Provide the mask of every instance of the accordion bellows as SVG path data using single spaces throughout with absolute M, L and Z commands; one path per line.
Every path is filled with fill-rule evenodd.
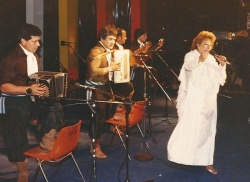
M 42 85 L 43 86 L 47 87 L 48 93 L 45 95 L 48 97 L 66 97 L 67 95 L 67 73 L 58 72 L 40 71 L 30 75 L 29 78 L 28 84 L 30 85 L 31 84 L 37 83 Z

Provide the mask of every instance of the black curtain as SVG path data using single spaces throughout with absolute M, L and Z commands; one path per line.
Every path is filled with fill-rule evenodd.
M 79 7 L 79 11 L 78 9 L 79 15 L 79 21 L 78 19 L 79 25 L 79 31 L 78 48 L 79 54 L 83 59 L 83 60 L 79 58 L 78 66 L 79 76 L 79 82 L 83 84 L 85 83 L 85 81 L 86 63 L 85 63 L 88 53 L 92 47 L 96 44 L 97 40 L 97 31 L 96 33 L 97 26 L 96 3 L 96 1 L 92 0 L 80 0 L 78 1 Z
M 83 61 L 86 60 L 87 55 L 91 48 L 96 44 L 97 40 L 97 36 L 98 32 L 96 32 L 97 26 L 96 4 L 96 1 L 90 0 L 79 0 L 79 35 L 78 46 L 79 54 L 81 55 L 84 60 L 83 60 L 79 59 L 79 81 L 80 83 L 84 83 L 85 79 L 86 65 Z M 116 26 L 119 27 L 123 28 L 127 31 L 127 35 L 128 39 L 127 42 L 127 46 L 130 42 L 130 31 L 131 5 L 130 0 L 122 0 L 124 1 L 115 0 L 114 3 L 114 11 L 113 9 L 114 15 L 114 21 Z
M 44 40 L 42 44 L 44 51 L 44 59 L 43 57 L 44 62 L 43 66 L 44 66 L 43 70 L 50 71 L 60 71 L 60 67 L 59 48 L 58 44 L 59 38 L 59 27 L 58 6 L 58 0 L 44 0 L 44 21 L 43 40 Z
M 16 45 L 16 32 L 17 28 L 26 22 L 26 0 L 17 0 L 19 1 L 13 0 L 1 0 L 0 3 L 0 59 L 11 49 Z
M 124 29 L 125 31 L 126 29 L 127 36 L 127 40 L 125 44 L 125 47 L 129 47 L 129 45 L 131 41 L 131 30 L 130 32 L 131 26 L 131 1 L 129 0 L 125 0 L 119 1 L 121 0 L 115 0 L 114 14 L 115 22 L 116 27 L 119 27 Z

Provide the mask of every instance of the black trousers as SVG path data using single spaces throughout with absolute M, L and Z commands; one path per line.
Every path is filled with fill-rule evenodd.
M 52 129 L 54 129 L 58 131 L 63 127 L 66 121 L 65 118 L 63 108 L 60 102 L 58 101 L 53 101 L 53 102 L 46 104 L 47 103 L 41 104 L 34 104 L 33 106 L 35 109 L 36 116 L 40 125 L 41 125 L 41 136 L 42 136 L 46 133 L 47 133 Z
M 95 90 L 92 91 L 92 99 L 95 100 L 96 100 L 95 107 L 96 115 L 95 113 L 95 118 L 92 118 L 90 122 L 89 129 L 89 135 L 92 139 L 93 138 L 99 139 L 102 135 L 104 133 L 104 129 L 106 121 L 110 114 L 110 104 L 106 103 L 106 101 L 110 100 L 112 97 L 112 90 L 109 83 L 105 85 L 95 86 Z
M 117 98 L 114 100 L 123 101 L 130 101 L 134 93 L 134 87 L 132 83 L 131 82 L 125 83 L 117 83 L 111 82 L 111 87 L 113 91 L 114 94 L 120 97 L 123 97 L 123 99 Z
M 19 162 L 24 161 L 25 157 L 26 158 L 23 154 L 23 152 L 30 148 L 28 141 L 27 133 L 28 119 L 31 101 L 28 97 L 24 96 L 22 97 L 6 97 L 5 102 L 6 112 L 7 113 L 0 116 L 1 118 L 0 124 L 1 130 L 2 135 L 4 140 L 6 152 L 9 160 L 11 162 Z
M 153 85 L 154 82 L 155 81 L 150 79 L 149 73 L 142 68 L 137 68 L 135 71 L 134 79 L 131 81 L 134 86 L 134 94 L 132 98 L 133 101 L 143 101 L 145 97 L 152 96 L 155 90 L 155 85 Z M 147 73 L 146 74 L 146 75 L 143 74 Z M 143 77 L 146 76 L 146 78 Z M 145 92 L 146 90 L 146 94 Z

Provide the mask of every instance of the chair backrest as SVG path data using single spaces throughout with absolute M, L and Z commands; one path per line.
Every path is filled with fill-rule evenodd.
M 50 153 L 50 159 L 53 160 L 59 159 L 73 151 L 77 146 L 79 140 L 80 134 L 80 130 L 82 121 L 80 119 L 77 124 L 71 126 L 67 126 L 61 129 L 57 138 L 55 141 L 53 148 Z
M 143 101 L 137 101 L 132 107 L 128 117 L 129 125 L 130 127 L 135 125 L 140 122 L 143 118 L 145 113 L 145 102 Z

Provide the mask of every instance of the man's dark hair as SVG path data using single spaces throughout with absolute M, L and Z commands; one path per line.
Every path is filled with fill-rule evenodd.
M 117 31 L 114 25 L 105 25 L 107 26 L 103 26 L 100 31 L 99 34 L 98 38 L 101 39 L 101 38 L 104 39 L 108 36 L 113 35 L 113 36 L 117 36 Z
M 145 31 L 141 28 L 139 28 L 135 30 L 134 35 L 134 39 L 136 40 L 142 35 L 146 33 L 146 31 Z
M 126 31 L 122 28 L 117 28 L 117 37 L 121 36 L 120 37 L 122 36 L 122 31 Z
M 27 24 L 22 25 L 18 31 L 17 36 L 17 41 L 20 42 L 22 38 L 26 40 L 27 41 L 31 39 L 31 36 L 41 36 L 42 32 L 41 31 L 37 26 L 31 24 L 25 23 Z

